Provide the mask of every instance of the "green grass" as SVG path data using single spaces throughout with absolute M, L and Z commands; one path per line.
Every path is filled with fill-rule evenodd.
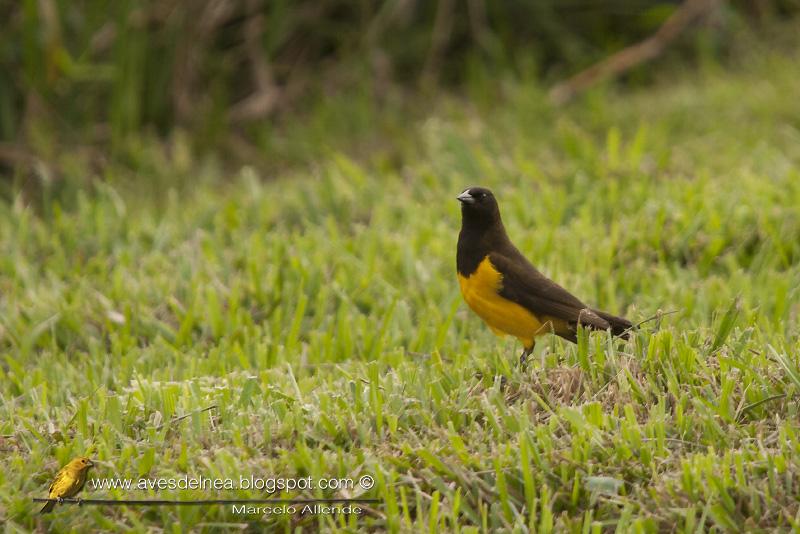
M 645 93 L 621 94 L 599 90 L 562 114 L 548 106 L 537 89 L 508 81 L 493 110 L 452 100 L 406 134 L 416 142 L 399 148 L 400 159 L 377 156 L 356 161 L 336 152 L 312 168 L 272 177 L 185 166 L 175 154 L 156 158 L 136 187 L 113 176 L 38 214 L 20 200 L 0 205 L 0 511 L 8 533 L 50 524 L 55 531 L 223 530 L 227 527 L 318 530 L 639 532 L 795 528 L 800 527 L 800 361 L 800 106 L 800 63 L 772 54 L 732 72 L 690 73 Z M 454 276 L 455 244 L 460 221 L 455 194 L 473 183 L 494 188 L 512 239 L 541 269 L 591 304 L 638 320 L 674 309 L 624 343 L 593 332 L 576 345 L 544 337 L 525 372 L 515 365 L 520 348 L 512 339 L 496 339 L 462 303 Z M 58 466 L 87 451 L 102 462 L 94 477 L 260 476 L 375 477 L 372 490 L 286 492 L 291 497 L 368 497 L 382 500 L 362 517 L 238 516 L 228 507 L 139 508 L 62 506 L 42 520 L 30 498 L 43 495 Z M 84 498 L 163 498 L 264 497 L 264 492 L 84 492 Z

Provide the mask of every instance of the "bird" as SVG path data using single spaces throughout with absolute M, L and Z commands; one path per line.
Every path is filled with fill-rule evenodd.
M 469 306 L 489 327 L 497 335 L 512 335 L 523 343 L 523 351 L 519 359 L 521 365 L 525 365 L 527 357 L 532 353 L 538 336 L 551 332 L 576 344 L 578 325 L 595 330 L 610 330 L 613 335 L 626 338 L 633 325 L 628 319 L 589 307 L 576 297 L 538 271 L 514 245 L 506 233 L 496 198 L 489 189 L 482 187 L 469 187 L 456 197 L 461 204 L 462 221 L 457 246 L 457 276 L 463 298 Z
M 57 499 L 46 502 L 39 514 L 45 514 L 51 512 L 55 506 L 56 502 L 60 502 L 64 498 L 74 497 L 83 487 L 86 481 L 88 469 L 95 465 L 88 457 L 80 456 L 72 460 L 63 467 L 57 474 L 49 489 L 48 499 Z

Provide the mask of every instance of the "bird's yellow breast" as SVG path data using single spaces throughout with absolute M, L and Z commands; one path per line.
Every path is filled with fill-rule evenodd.
M 466 277 L 458 272 L 458 279 L 463 297 L 472 310 L 498 335 L 508 334 L 517 337 L 527 349 L 532 346 L 535 336 L 549 332 L 538 317 L 520 305 L 503 297 L 499 293 L 502 288 L 502 275 L 486 256 L 473 273 Z
M 50 488 L 50 498 L 65 497 L 71 497 L 78 493 L 86 481 L 86 471 L 76 468 L 67 468 L 60 471 Z

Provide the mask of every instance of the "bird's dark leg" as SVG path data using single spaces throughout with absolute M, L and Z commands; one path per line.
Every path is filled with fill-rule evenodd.
M 57 503 L 62 504 L 63 504 L 63 498 L 61 497 L 57 497 Z
M 527 360 L 528 356 L 532 353 L 535 346 L 535 342 L 530 345 L 530 347 L 524 347 L 524 349 L 521 355 L 519 360 L 520 362 L 520 366 L 525 367 Z
M 81 498 L 77 498 L 77 503 L 79 507 L 83 505 L 83 499 Z

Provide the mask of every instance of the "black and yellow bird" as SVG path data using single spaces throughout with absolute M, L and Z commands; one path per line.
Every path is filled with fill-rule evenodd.
M 457 273 L 463 297 L 472 310 L 498 335 L 513 335 L 521 341 L 524 348 L 519 360 L 523 364 L 534 348 L 536 336 L 552 333 L 576 343 L 578 325 L 597 330 L 611 330 L 613 335 L 626 337 L 632 325 L 631 321 L 589 307 L 566 290 L 540 273 L 511 242 L 504 227 L 496 199 L 490 190 L 480 187 L 469 187 L 456 198 L 461 202 L 462 224 L 457 246 Z

